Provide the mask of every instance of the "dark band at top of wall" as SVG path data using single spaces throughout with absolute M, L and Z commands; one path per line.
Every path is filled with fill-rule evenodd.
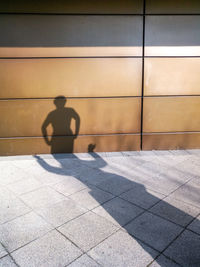
M 0 3 L 0 13 L 22 13 L 45 14 L 143 14 L 143 0 L 83 0 L 56 0 L 58 1 L 50 0 L 43 0 L 39 1 L 29 0 L 30 1 L 22 0 L 2 0 Z M 146 14 L 200 14 L 200 0 L 169 0 L 165 1 L 157 0 L 146 0 Z
M 146 14 L 200 14 L 200 1 L 198 0 L 169 0 L 165 1 L 159 0 L 146 0 Z
M 143 4 L 143 0 L 83 0 L 56 0 L 58 1 L 52 0 L 44 0 L 38 1 L 28 0 L 30 1 L 24 0 L 5 0 L 0 2 L 0 13 L 40 13 L 53 14 L 57 13 L 66 14 L 122 14 L 142 14 Z
M 4 15 L 0 14 L 0 37 L 1 35 L 0 44 L 1 47 L 64 47 L 68 46 L 79 47 L 114 46 L 114 47 L 121 46 L 142 46 L 142 17 L 138 16 L 90 16 L 84 15 L 78 16 L 61 16 L 53 15 L 49 16 L 31 15 Z

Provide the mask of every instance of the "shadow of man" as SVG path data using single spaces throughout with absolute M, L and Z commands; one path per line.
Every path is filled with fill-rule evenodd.
M 107 161 L 94 152 L 95 144 L 91 144 L 87 146 L 92 160 L 79 159 L 75 154 L 68 155 L 69 157 L 53 154 L 53 156 L 59 164 L 59 167 L 53 166 L 39 156 L 35 156 L 39 165 L 47 171 L 64 177 L 65 182 L 70 186 L 72 176 L 87 187 L 86 194 L 90 195 L 101 206 L 101 210 L 95 212 L 109 221 L 120 228 L 124 228 L 128 232 L 132 239 L 136 241 L 150 257 L 150 261 L 155 260 L 161 266 L 178 266 L 177 263 L 183 266 L 200 266 L 199 241 L 196 239 L 189 240 L 190 251 L 194 252 L 192 254 L 172 246 L 172 251 L 175 251 L 176 257 L 178 254 L 178 262 L 175 263 L 174 256 L 166 258 L 166 262 L 172 259 L 171 263 L 163 262 L 163 252 L 178 238 L 188 234 L 187 226 L 196 218 L 166 201 L 167 196 L 158 193 L 157 190 L 147 190 L 143 183 L 138 182 L 137 175 L 135 176 L 134 170 L 130 165 L 131 176 L 119 175 L 118 170 L 114 170 L 107 162 Z M 67 152 L 73 152 L 73 143 L 78 134 L 80 125 L 80 119 L 77 113 L 73 109 L 64 107 L 66 102 L 64 96 L 60 96 L 55 98 L 54 102 L 56 106 L 56 110 L 50 112 L 42 126 L 43 135 L 46 143 L 51 146 L 51 153 L 64 151 L 59 146 L 66 146 L 62 139 L 58 145 L 56 138 L 61 134 L 71 135 L 70 144 L 67 145 Z M 93 243 L 94 239 L 87 236 L 95 234 L 97 230 L 94 225 L 93 224 L 92 229 L 96 229 L 93 233 L 84 233 L 80 241 L 90 243 L 91 247 L 98 245 Z M 48 138 L 46 129 L 49 124 L 52 124 L 53 130 L 53 135 L 50 141 Z M 76 128 L 74 137 L 70 126 L 72 118 L 76 120 Z M 126 253 L 125 244 L 121 245 L 123 260 Z M 73 240 L 76 244 L 76 236 L 81 234 L 77 231 Z M 107 194 L 108 198 L 102 201 L 102 196 Z M 80 205 L 84 206 L 84 199 L 80 199 Z M 133 262 L 133 267 L 137 259 L 137 255 Z M 133 254 L 135 253 L 134 248 L 130 248 Z M 110 267 L 112 264 L 112 259 L 110 258 Z M 74 194 L 79 193 L 79 191 L 72 193 Z M 90 211 L 95 208 L 89 208 Z
M 126 256 L 126 250 L 132 251 L 133 255 L 132 260 L 133 266 L 139 266 L 137 260 L 138 260 L 137 251 L 135 257 L 135 242 L 143 249 L 141 257 L 146 257 L 149 262 L 154 259 L 159 266 L 188 266 L 199 266 L 200 262 L 199 247 L 199 242 L 192 232 L 188 242 L 188 233 L 187 226 L 196 218 L 167 202 L 164 196 L 160 198 L 161 194 L 146 189 L 144 185 L 124 176 L 120 175 L 115 172 L 105 171 L 105 166 L 109 167 L 107 162 L 96 153 L 90 153 L 94 160 L 88 160 L 80 159 L 73 154 L 68 158 L 64 158 L 60 155 L 53 155 L 61 167 L 54 167 L 41 157 L 35 156 L 38 163 L 47 171 L 59 175 L 66 178 L 65 182 L 61 182 L 62 186 L 70 185 L 72 176 L 87 187 L 86 194 L 90 195 L 100 206 L 101 208 L 96 207 L 92 208 L 85 207 L 84 198 L 79 200 L 78 204 L 91 210 L 109 221 L 118 227 L 125 229 L 133 240 L 132 244 L 130 240 L 129 246 L 134 245 L 127 248 L 122 239 L 120 245 L 123 261 Z M 95 226 L 95 220 L 91 228 L 96 231 L 89 230 L 84 234 L 77 228 L 72 241 L 76 242 L 82 234 L 80 247 L 85 242 L 93 247 L 98 244 L 93 244 L 88 235 L 95 235 L 98 230 Z M 186 247 L 171 246 L 171 251 L 173 257 L 164 258 L 163 254 L 169 256 L 165 252 L 172 243 L 179 237 L 183 239 L 186 238 Z M 83 192 L 81 188 L 79 191 L 70 194 L 74 195 Z M 105 194 L 110 194 L 107 199 L 102 200 Z M 94 145 L 89 145 L 89 151 L 91 152 Z M 112 267 L 112 256 L 109 260 Z M 190 246 L 189 252 L 187 252 L 188 246 Z M 126 266 L 126 261 L 124 261 L 124 266 Z M 158 214 L 157 209 L 161 211 Z M 178 262 L 175 261 L 177 256 Z
M 76 111 L 72 108 L 65 107 L 65 105 L 67 101 L 65 97 L 63 96 L 58 96 L 54 99 L 54 103 L 56 107 L 56 109 L 50 112 L 42 125 L 42 133 L 45 141 L 47 145 L 51 146 L 51 153 L 73 153 L 74 144 L 74 140 L 75 140 L 79 132 L 80 126 L 80 118 Z M 47 135 L 47 128 L 50 124 L 53 128 L 53 132 L 51 138 Z M 73 133 L 71 129 L 71 124 L 73 118 L 75 121 L 75 133 Z

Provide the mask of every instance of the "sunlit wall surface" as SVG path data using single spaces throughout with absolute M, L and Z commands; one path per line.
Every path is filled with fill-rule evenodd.
M 94 151 L 110 151 L 152 149 L 194 148 L 200 146 L 200 59 L 200 2 L 194 0 L 188 1 L 184 0 L 168 1 L 148 0 L 144 3 L 140 0 L 106 0 L 36 1 L 11 0 L 0 2 L 0 119 L 0 154 L 5 155 L 60 152 L 88 152 L 88 145 L 93 144 Z M 54 98 L 63 95 L 67 101 L 64 108 L 52 114 L 51 111 L 56 110 Z M 49 140 L 53 139 L 54 147 L 43 138 L 45 124 Z M 71 129 L 65 129 L 66 120 Z M 58 97 L 57 102 L 63 102 Z
M 145 42 L 144 77 L 143 122 L 143 149 L 165 149 L 188 148 L 200 148 L 200 49 L 200 11 L 200 2 L 196 0 L 187 1 L 187 0 L 164 1 L 154 0 L 146 0 L 145 31 Z

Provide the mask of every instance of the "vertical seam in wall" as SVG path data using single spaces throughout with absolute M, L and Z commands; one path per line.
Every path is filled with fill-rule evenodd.
M 143 108 L 144 92 L 144 67 L 145 61 L 144 63 L 145 49 L 145 7 L 146 3 L 144 2 L 147 0 L 143 0 L 143 30 L 142 47 L 142 76 L 141 93 L 141 132 L 140 147 L 142 151 L 143 149 Z

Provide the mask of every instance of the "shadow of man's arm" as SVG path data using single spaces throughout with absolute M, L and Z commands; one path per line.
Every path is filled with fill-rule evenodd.
M 79 133 L 80 127 L 80 118 L 78 114 L 74 109 L 72 115 L 72 116 L 75 121 L 75 137 L 77 137 Z
M 98 160 L 98 167 L 101 168 L 107 165 L 107 163 L 102 159 L 104 158 L 101 158 L 99 154 L 95 153 L 94 150 L 96 146 L 95 144 L 89 144 L 88 147 L 88 153 L 92 156 L 94 160 L 92 162 L 91 160 L 91 165 L 93 165 L 95 159 L 96 163 Z
M 63 169 L 60 167 L 56 167 L 52 166 L 49 164 L 43 159 L 39 156 L 37 155 L 32 156 L 37 160 L 38 164 L 44 169 L 49 172 L 61 175 L 64 174 L 65 174 L 64 169 Z
M 48 139 L 47 132 L 47 128 L 51 122 L 50 119 L 50 117 L 49 114 L 43 123 L 41 128 L 43 137 L 47 145 L 51 145 L 51 141 Z

